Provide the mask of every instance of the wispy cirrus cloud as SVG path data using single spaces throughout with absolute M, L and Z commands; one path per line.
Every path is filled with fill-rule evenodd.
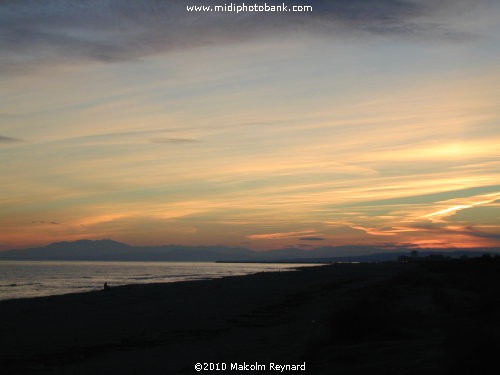
M 483 225 L 479 222 L 472 224 L 468 220 L 453 218 L 458 212 L 481 207 L 495 207 L 500 196 L 500 192 L 486 194 L 481 194 L 433 202 L 425 202 L 425 199 L 441 197 L 439 194 L 424 196 L 414 200 L 412 205 L 401 208 L 398 200 L 393 200 L 394 206 L 388 205 L 384 207 L 389 211 L 386 216 L 365 217 L 359 216 L 354 220 L 333 221 L 325 222 L 328 226 L 336 228 L 348 228 L 361 231 L 375 241 L 379 237 L 383 238 L 384 236 L 402 239 L 407 239 L 409 243 L 414 243 L 422 247 L 436 246 L 446 244 L 459 247 L 482 246 L 490 246 L 500 238 L 500 225 Z M 376 222 L 379 226 L 373 226 Z M 420 200 L 419 204 L 414 204 Z
M 500 192 L 496 193 L 488 194 L 472 197 L 466 200 L 449 200 L 444 202 L 440 202 L 439 205 L 448 205 L 448 207 L 440 209 L 437 211 L 427 214 L 423 215 L 422 218 L 430 219 L 431 221 L 438 222 L 442 222 L 447 217 L 454 215 L 459 211 L 472 208 L 477 206 L 486 205 L 494 202 L 500 199 Z
M 150 141 L 154 143 L 167 144 L 184 144 L 195 143 L 200 142 L 200 141 L 196 139 L 186 138 L 154 138 Z
M 394 228 L 382 229 L 375 228 L 369 227 L 354 223 L 345 221 L 332 221 L 324 223 L 333 227 L 347 227 L 352 229 L 361 231 L 369 235 L 376 236 L 392 236 L 396 234 L 399 230 Z

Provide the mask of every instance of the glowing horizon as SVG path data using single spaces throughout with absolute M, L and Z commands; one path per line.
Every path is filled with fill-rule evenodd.
M 439 247 L 500 247 L 500 81 L 499 4 L 486 0 L 464 1 L 460 10 L 447 1 L 437 4 L 428 0 L 403 2 L 381 1 L 377 4 L 345 9 L 336 2 L 310 1 L 316 12 L 291 17 L 255 15 L 191 16 L 176 2 L 151 12 L 146 1 L 129 9 L 124 2 L 111 0 L 105 9 L 97 1 L 78 7 L 74 1 L 55 3 L 50 1 L 25 5 L 9 1 L 0 5 L 0 30 L 5 32 L 0 60 L 0 151 L 2 174 L 0 205 L 0 250 L 42 245 L 58 241 L 108 238 L 134 245 L 223 245 L 262 249 L 351 245 Z M 30 24 L 25 34 L 14 31 Z

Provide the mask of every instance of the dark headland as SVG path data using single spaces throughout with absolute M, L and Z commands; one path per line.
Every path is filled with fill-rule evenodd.
M 495 355 L 500 343 L 500 257 L 483 257 L 472 259 L 437 259 L 412 263 L 340 264 L 302 269 L 297 272 L 267 273 L 205 281 L 124 286 L 105 291 L 0 302 L 0 374 L 195 374 L 195 363 L 226 363 L 227 371 L 201 371 L 206 374 L 228 374 L 241 373 L 270 374 L 278 371 L 229 371 L 231 364 L 306 364 L 306 370 L 286 371 L 282 373 L 333 374 L 492 374 L 492 368 L 498 368 Z

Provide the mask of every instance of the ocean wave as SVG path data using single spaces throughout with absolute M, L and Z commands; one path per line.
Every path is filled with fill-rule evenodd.
M 30 282 L 28 283 L 14 283 L 0 284 L 0 287 L 23 287 L 28 286 L 43 285 L 40 283 L 34 282 Z

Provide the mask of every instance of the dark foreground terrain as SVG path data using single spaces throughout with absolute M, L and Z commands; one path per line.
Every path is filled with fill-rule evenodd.
M 207 281 L 117 287 L 107 291 L 0 302 L 0 374 L 195 374 L 195 363 L 227 363 L 227 371 L 204 371 L 199 373 L 220 374 L 250 373 L 261 374 L 280 373 L 269 369 L 269 363 L 290 364 L 306 363 L 306 371 L 286 371 L 282 373 L 335 374 L 496 374 L 500 368 L 495 354 L 500 346 L 500 258 L 483 257 L 469 260 L 440 260 L 401 264 L 342 264 L 304 269 L 298 272 L 269 273 Z M 266 364 L 267 371 L 230 371 L 230 364 Z

